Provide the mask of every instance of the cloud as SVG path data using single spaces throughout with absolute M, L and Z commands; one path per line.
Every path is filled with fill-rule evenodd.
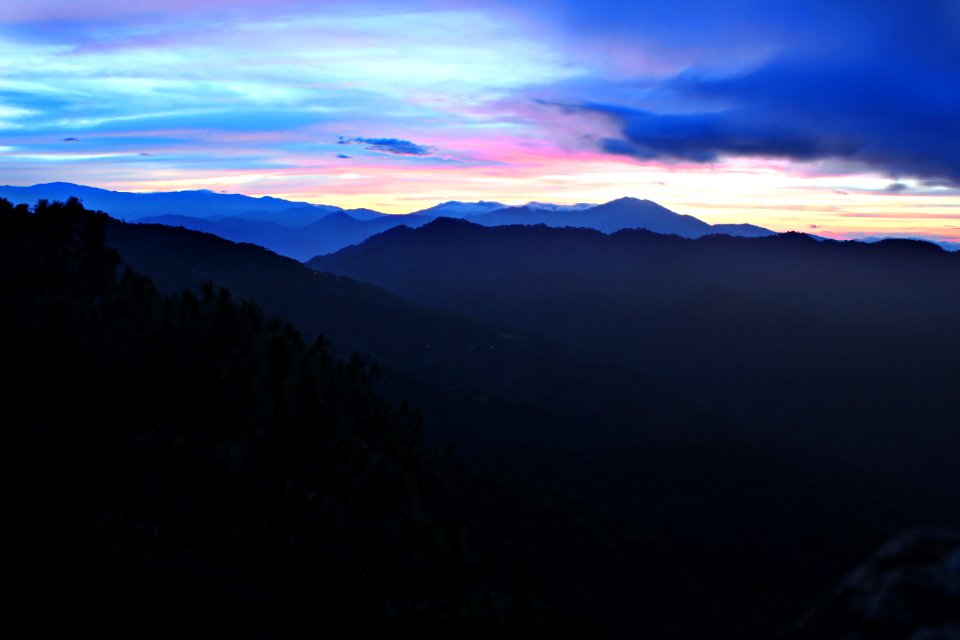
M 908 190 L 910 188 L 907 184 L 900 182 L 895 182 L 888 185 L 884 190 L 889 193 L 900 193 Z
M 63 138 L 62 142 L 78 142 L 79 140 L 78 138 L 74 137 L 66 137 L 68 138 Z
M 809 160 L 825 157 L 850 155 L 856 151 L 856 142 L 808 134 L 803 128 L 781 120 L 770 121 L 759 113 L 749 114 L 733 111 L 686 114 L 656 114 L 639 110 L 629 110 L 602 105 L 586 104 L 583 109 L 609 115 L 622 122 L 622 138 L 602 138 L 601 148 L 608 153 L 635 156 L 643 159 L 664 158 L 704 163 L 716 161 L 721 155 L 784 157 L 802 160 Z
M 723 156 L 775 157 L 801 161 L 840 159 L 878 170 L 894 177 L 911 176 L 960 186 L 960 117 L 960 64 L 919 66 L 907 59 L 891 60 L 871 58 L 839 64 L 833 61 L 802 59 L 772 61 L 747 73 L 725 77 L 688 72 L 665 81 L 652 90 L 663 104 L 672 101 L 677 107 L 656 112 L 628 105 L 586 102 L 566 107 L 604 116 L 615 122 L 619 135 L 600 137 L 599 146 L 608 153 L 638 157 L 710 163 Z
M 842 212 L 835 214 L 841 217 L 856 218 L 902 219 L 935 220 L 956 220 L 957 216 L 953 213 L 918 213 L 910 211 L 896 211 L 892 212 Z
M 339 153 L 340 154 L 336 154 L 335 157 L 341 159 L 349 159 L 352 157 L 350 156 L 345 154 Z
M 433 147 L 416 144 L 410 141 L 394 138 L 369 138 L 361 137 L 349 138 L 341 136 L 338 140 L 338 144 L 362 144 L 368 150 L 396 155 L 421 156 L 431 155 L 435 151 Z
M 820 0 L 788 1 L 759 6 L 755 3 L 720 0 L 714 6 L 698 0 L 679 0 L 679 4 L 649 10 L 599 11 L 586 22 L 582 38 L 607 38 L 609 52 L 643 50 L 650 31 L 658 33 L 656 55 L 677 61 L 672 67 L 637 67 L 634 73 L 580 75 L 576 85 L 544 87 L 528 96 L 585 116 L 583 122 L 595 122 L 598 115 L 606 119 L 594 126 L 592 139 L 603 152 L 646 159 L 708 163 L 726 157 L 771 157 L 797 161 L 838 160 L 845 166 L 882 172 L 897 181 L 904 176 L 951 186 L 960 186 L 960 77 L 960 6 L 953 0 L 886 1 L 879 3 L 831 3 Z M 696 42 L 689 43 L 681 21 L 691 15 Z M 640 43 L 633 45 L 617 34 L 636 33 Z M 619 30 L 609 24 L 615 20 L 624 23 Z

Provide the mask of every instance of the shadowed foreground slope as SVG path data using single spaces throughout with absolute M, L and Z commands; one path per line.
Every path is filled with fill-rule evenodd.
M 37 205 L 35 213 L 0 200 L 0 298 L 3 304 L 2 330 L 10 339 L 4 358 L 11 376 L 2 391 L 7 439 L 2 456 L 7 590 L 2 609 L 8 623 L 21 622 L 41 633 L 96 628 L 101 635 L 166 636 L 187 631 L 218 636 L 289 637 L 305 633 L 342 638 L 416 634 L 422 637 L 582 636 L 597 614 L 588 600 L 527 577 L 560 558 L 557 545 L 546 542 L 537 553 L 549 561 L 504 552 L 504 540 L 533 550 L 529 534 L 505 518 L 484 521 L 483 492 L 495 491 L 492 506 L 514 493 L 455 473 L 449 460 L 421 447 L 419 413 L 392 408 L 371 391 L 371 371 L 358 360 L 333 359 L 323 340 L 307 345 L 290 325 L 265 317 L 258 307 L 207 285 L 197 294 L 160 295 L 149 280 L 126 269 L 102 238 L 107 217 L 86 212 L 75 202 Z M 564 531 L 596 531 L 590 517 L 575 519 L 567 509 L 537 498 L 541 517 L 562 522 Z
M 822 242 L 795 233 L 765 238 L 708 237 L 695 240 L 627 230 L 609 236 L 589 230 L 536 227 L 485 228 L 459 221 L 439 220 L 417 230 L 396 229 L 333 255 L 314 259 L 309 266 L 373 283 L 420 304 L 541 335 L 580 355 L 646 372 L 674 390 L 735 421 L 752 440 L 764 439 L 812 465 L 846 468 L 850 476 L 882 472 L 894 483 L 915 482 L 914 488 L 955 501 L 960 495 L 953 464 L 960 452 L 960 391 L 960 335 L 960 255 L 917 241 L 886 241 L 874 244 Z
M 656 376 L 598 359 L 582 360 L 530 332 L 421 308 L 373 286 L 318 273 L 261 249 L 179 229 L 95 219 L 124 258 L 173 293 L 190 284 L 196 293 L 163 298 L 134 275 L 111 280 L 113 255 L 94 232 L 76 246 L 94 247 L 103 260 L 82 260 L 83 250 L 53 261 L 74 236 L 63 228 L 90 229 L 74 204 L 43 208 L 39 217 L 11 210 L 5 306 L 23 311 L 10 315 L 8 329 L 25 337 L 14 360 L 28 377 L 9 390 L 21 456 L 10 456 L 11 482 L 42 466 L 52 477 L 16 496 L 14 511 L 24 523 L 12 548 L 29 550 L 12 576 L 31 587 L 16 604 L 57 609 L 76 598 L 93 616 L 118 601 L 148 625 L 186 623 L 263 635 L 297 627 L 376 637 L 390 630 L 496 637 L 768 638 L 790 627 L 811 602 L 896 528 L 935 514 L 949 521 L 949 503 L 862 476 L 853 484 L 812 449 L 804 456 L 704 403 L 701 389 L 672 391 Z M 314 391 L 295 382 L 303 375 L 268 376 L 277 353 L 257 345 L 279 332 L 293 357 L 306 347 L 281 322 L 228 320 L 256 308 L 203 285 L 209 278 L 228 285 L 235 296 L 255 298 L 308 333 L 327 332 L 375 357 L 385 369 L 376 387 L 424 406 L 433 442 L 455 442 L 471 466 L 510 470 L 529 482 L 449 473 L 448 462 L 424 452 L 413 436 L 393 449 L 364 438 L 327 455 L 325 468 L 340 469 L 347 493 L 254 492 L 244 486 L 302 486 L 288 474 L 311 460 L 298 407 L 317 407 Z M 386 511 L 362 511 L 344 527 L 314 532 L 299 520 L 320 497 L 320 513 L 368 499 L 354 496 L 353 472 Z M 345 430 L 381 403 L 362 379 L 345 397 L 319 401 L 321 424 L 331 412 Z M 363 571 L 366 588 L 353 589 L 334 572 L 295 571 L 290 567 L 367 566 L 383 552 L 388 568 L 412 552 L 415 559 L 402 570 L 414 581 L 400 589 L 388 570 Z M 415 466 L 363 481 L 365 469 L 339 459 L 405 460 L 407 451 Z M 319 379 L 354 380 L 363 370 L 314 353 L 292 370 L 309 372 L 311 356 L 328 362 Z M 110 428 L 93 439 L 64 425 L 97 418 Z M 84 580 L 90 556 L 113 587 Z M 258 535 L 264 517 L 292 537 Z M 192 318 L 177 309 L 197 306 L 198 319 L 164 325 L 163 318 Z M 338 538 L 378 543 L 372 555 Z M 236 448 L 251 430 L 267 444 Z M 587 502 L 588 507 L 536 487 L 552 487 Z M 105 510 L 117 515 L 119 527 L 101 528 Z M 133 423 L 134 444 L 107 434 L 123 433 Z M 396 523 L 427 508 L 408 530 Z M 264 450 L 274 466 L 251 465 Z M 56 575 L 62 590 L 52 590 L 43 575 Z M 270 546 L 278 539 L 293 543 L 287 552 Z M 54 394 L 67 400 L 54 405 L 40 400 Z M 56 313 L 43 301 L 64 300 Z M 164 482 L 147 481 L 162 467 Z M 400 413 L 399 425 L 418 422 Z M 412 534 L 391 540 L 398 528 Z M 309 541 L 327 540 L 321 552 Z M 41 573 L 30 571 L 39 556 Z

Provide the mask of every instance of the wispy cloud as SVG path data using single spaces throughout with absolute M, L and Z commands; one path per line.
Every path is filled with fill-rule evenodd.
M 850 224 L 897 226 L 897 219 L 836 215 L 901 211 L 945 214 L 916 225 L 946 223 L 960 199 L 960 7 L 952 0 L 899 0 L 842 4 L 832 0 L 681 0 L 657 4 L 606 0 L 381 0 L 359 3 L 342 0 L 172 0 L 168 2 L 9 0 L 0 4 L 0 59 L 18 62 L 0 66 L 0 174 L 22 185 L 59 179 L 132 189 L 205 187 L 403 210 L 404 202 L 457 199 L 600 201 L 626 195 L 646 196 L 713 222 L 751 222 L 770 227 L 851 231 Z
M 371 138 L 361 137 L 349 138 L 340 136 L 338 139 L 338 144 L 346 145 L 349 144 L 357 144 L 364 145 L 367 150 L 396 155 L 419 156 L 425 156 L 433 153 L 435 148 L 417 144 L 410 141 L 394 138 Z

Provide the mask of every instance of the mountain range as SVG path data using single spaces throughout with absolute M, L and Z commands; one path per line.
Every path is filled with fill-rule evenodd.
M 543 525 L 536 525 L 532 545 L 558 545 L 538 552 L 544 567 L 557 566 L 570 544 L 594 565 L 573 581 L 610 609 L 600 616 L 614 635 L 632 627 L 636 593 L 643 593 L 644 623 L 656 636 L 771 637 L 885 538 L 907 526 L 960 524 L 953 462 L 960 453 L 953 420 L 960 410 L 952 384 L 960 347 L 953 328 L 960 311 L 960 256 L 918 241 L 849 242 L 819 241 L 799 233 L 747 239 L 709 235 L 694 239 L 635 229 L 608 234 L 592 229 L 484 225 L 442 217 L 413 229 L 402 225 L 304 265 L 254 247 L 163 225 L 110 224 L 107 237 L 127 262 L 171 292 L 212 279 L 289 320 L 310 336 L 323 333 L 344 354 L 357 350 L 384 371 L 377 388 L 391 400 L 414 399 L 427 417 L 427 441 L 437 447 L 452 443 L 470 469 L 507 475 L 503 487 L 538 487 L 582 502 L 615 518 L 589 534 L 553 512 L 534 516 L 530 504 L 495 492 L 487 500 L 514 505 L 497 514 L 491 536 L 502 538 L 517 509 L 535 522 L 544 517 L 557 537 L 542 539 Z
M 956 395 L 940 391 L 956 365 L 960 347 L 955 328 L 960 312 L 960 255 L 913 239 L 871 243 L 818 240 L 796 233 L 757 238 L 710 236 L 692 239 L 627 229 L 609 235 L 589 229 L 533 227 L 484 227 L 465 221 L 439 219 L 417 229 L 397 228 L 336 253 L 308 261 L 309 267 L 375 284 L 417 304 L 542 337 L 574 354 L 638 370 L 674 390 L 732 418 L 751 439 L 773 439 L 824 464 L 833 459 L 841 468 L 876 473 L 896 467 L 902 457 L 939 441 L 936 457 L 911 471 L 914 483 L 932 493 L 953 485 L 946 481 L 948 450 L 960 455 L 952 422 L 960 412 Z M 889 430 L 871 431 L 874 424 L 889 424 Z
M 15 203 L 31 204 L 41 199 L 58 200 L 77 197 L 88 207 L 101 210 L 121 220 L 171 225 L 211 233 L 230 240 L 258 244 L 283 255 L 303 260 L 339 250 L 396 226 L 418 227 L 439 217 L 463 219 L 485 226 L 544 224 L 553 227 L 586 227 L 609 233 L 622 229 L 637 228 L 694 238 L 712 234 L 752 237 L 772 235 L 774 231 L 749 224 L 729 224 L 711 225 L 692 216 L 679 214 L 648 200 L 623 198 L 600 205 L 585 204 L 563 205 L 533 202 L 517 208 L 497 202 L 467 202 L 451 201 L 407 214 L 390 215 L 368 209 L 350 209 L 265 197 L 255 198 L 237 194 L 221 194 L 206 190 L 150 193 L 125 193 L 66 183 L 51 183 L 24 187 L 0 186 L 0 195 Z
M 370 383 L 396 407 L 409 400 L 421 410 L 426 444 L 438 450 L 450 445 L 469 470 L 450 485 L 444 520 L 463 536 L 404 539 L 476 558 L 485 580 L 450 561 L 427 584 L 454 585 L 488 599 L 529 637 L 789 638 L 797 620 L 815 619 L 815 638 L 863 637 L 828 632 L 837 603 L 826 590 L 894 533 L 918 525 L 958 527 L 957 439 L 960 288 L 960 255 L 919 241 L 836 242 L 794 233 L 755 238 L 708 235 L 693 239 L 649 231 L 483 225 L 447 217 L 382 231 L 356 245 L 302 263 L 262 248 L 175 226 L 126 223 L 99 216 L 84 223 L 78 203 L 41 208 L 32 216 L 1 201 L 7 307 L 19 377 L 8 400 L 16 411 L 55 413 L 52 436 L 18 427 L 7 467 L 28 469 L 56 452 L 66 469 L 14 493 L 22 496 L 49 495 L 51 508 L 15 509 L 24 544 L 39 545 L 63 524 L 61 496 L 69 489 L 76 513 L 115 515 L 72 519 L 80 524 L 49 543 L 74 565 L 89 556 L 163 567 L 164 585 L 110 581 L 156 595 L 183 589 L 183 567 L 198 567 L 200 594 L 225 596 L 224 616 L 251 610 L 249 602 L 279 602 L 288 608 L 261 610 L 265 621 L 331 616 L 329 600 L 310 601 L 317 576 L 303 575 L 302 601 L 274 597 L 261 586 L 270 583 L 273 561 L 244 564 L 252 589 L 235 601 L 233 583 L 203 567 L 233 567 L 247 552 L 217 558 L 237 529 L 217 524 L 224 508 L 232 524 L 246 517 L 219 493 L 242 479 L 256 489 L 261 465 L 245 463 L 236 438 L 254 437 L 250 461 L 292 426 L 281 396 L 313 384 L 309 376 L 276 380 L 278 362 L 300 362 L 308 343 L 314 358 L 349 372 L 372 362 Z M 339 486 L 350 488 L 357 477 L 379 479 L 364 501 L 401 487 L 375 454 L 365 477 L 350 455 L 330 459 Z M 300 446 L 272 449 L 269 467 L 281 475 L 276 498 L 294 522 L 312 494 L 290 504 L 287 476 L 308 457 Z M 319 406 L 333 412 L 357 395 L 356 380 L 326 390 Z M 357 413 L 334 423 L 349 433 L 379 406 L 362 392 Z M 185 437 L 148 444 L 173 426 L 166 413 L 181 405 Z M 179 537 L 203 534 L 217 541 L 182 557 Z M 328 557 L 310 540 L 284 567 Z M 18 566 L 40 593 L 50 587 L 26 555 Z M 160 303 L 145 280 L 116 268 L 118 259 L 175 298 Z M 398 531 L 386 516 L 345 531 Z M 357 593 L 372 593 L 408 579 L 398 572 L 397 582 L 377 576 Z M 69 350 L 78 348 L 111 382 L 89 374 Z M 116 513 L 152 524 L 129 528 L 112 525 Z M 357 499 L 350 493 L 321 500 L 325 510 Z M 107 414 L 113 427 L 72 428 L 79 421 L 95 425 Z M 123 563 L 102 565 L 109 576 L 126 575 Z M 300 330 L 262 317 L 249 301 Z M 149 479 L 159 461 L 170 483 Z M 85 598 L 87 582 L 61 590 Z M 194 500 L 195 477 L 211 492 Z M 127 437 L 147 417 L 157 425 Z M 78 318 L 99 332 L 71 330 Z M 300 439 L 332 433 L 307 427 Z M 130 354 L 131 344 L 149 354 L 148 361 Z M 287 549 L 297 533 L 269 548 Z M 115 452 L 140 451 L 129 463 Z M 821 619 L 806 615 L 825 602 Z M 515 637 L 491 631 L 477 637 Z

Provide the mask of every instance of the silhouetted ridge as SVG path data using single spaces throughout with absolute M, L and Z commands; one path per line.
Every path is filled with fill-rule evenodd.
M 473 228 L 460 225 L 449 233 L 423 234 L 424 230 L 309 261 L 310 267 L 353 277 L 383 287 L 417 303 L 541 335 L 579 355 L 638 369 L 743 425 L 736 431 L 777 442 L 805 465 L 821 469 L 827 458 L 839 467 L 883 475 L 899 468 L 919 490 L 960 497 L 960 486 L 947 480 L 949 452 L 960 456 L 960 445 L 951 422 L 960 412 L 960 396 L 947 391 L 960 351 L 960 256 L 918 242 L 866 243 L 819 240 L 801 232 L 749 239 L 714 235 L 693 239 L 662 235 L 643 230 L 624 230 L 611 235 L 579 229 L 525 227 Z M 899 459 L 910 454 L 926 462 L 904 468 Z
M 943 248 L 931 242 L 915 239 L 893 238 L 886 238 L 874 243 L 870 243 L 871 246 L 876 246 L 878 250 L 893 251 L 906 254 L 929 255 L 947 253 Z
M 466 220 L 451 217 L 441 216 L 422 226 L 425 230 L 448 229 L 453 229 L 473 227 L 477 227 L 481 226 Z
M 711 233 L 753 236 L 771 235 L 771 231 L 752 225 L 710 225 L 690 216 L 677 214 L 649 200 L 624 198 L 601 205 L 562 205 L 532 202 L 520 207 L 506 207 L 500 203 L 450 201 L 410 214 L 390 215 L 367 209 L 344 210 L 334 206 L 290 201 L 266 196 L 257 198 L 236 194 L 217 193 L 207 190 L 147 193 L 124 193 L 65 183 L 53 183 L 28 187 L 0 186 L 0 196 L 29 205 L 41 198 L 61 200 L 77 196 L 89 206 L 102 210 L 119 219 L 178 225 L 215 234 L 227 239 L 261 245 L 273 251 L 302 260 L 336 251 L 398 225 L 416 227 L 442 216 L 464 219 L 485 226 L 545 224 L 554 227 L 578 227 L 593 228 L 609 233 L 625 228 L 649 228 L 658 232 L 697 237 Z M 326 216 L 332 212 L 343 212 L 343 216 Z

